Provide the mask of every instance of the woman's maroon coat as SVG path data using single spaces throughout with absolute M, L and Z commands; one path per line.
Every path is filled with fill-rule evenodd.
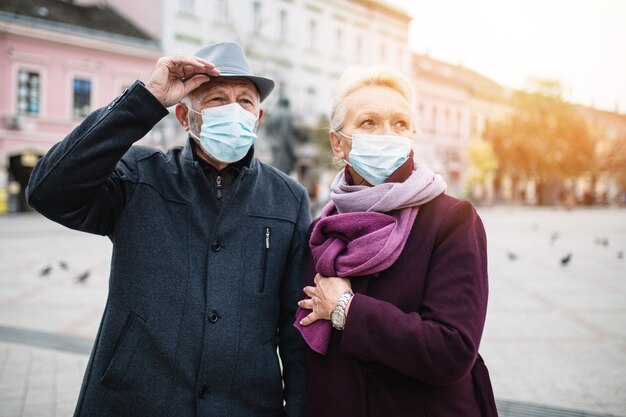
M 486 312 L 488 295 L 486 238 L 482 222 L 471 204 L 443 194 L 421 207 L 404 250 L 394 265 L 377 276 L 353 277 L 351 281 L 355 295 L 352 301 L 344 331 L 333 330 L 328 355 L 322 356 L 309 349 L 308 356 L 309 373 L 307 407 L 309 417 L 401 417 L 405 416 L 452 417 L 497 416 L 487 369 L 478 353 Z M 306 277 L 307 285 L 312 285 L 315 272 L 310 262 Z

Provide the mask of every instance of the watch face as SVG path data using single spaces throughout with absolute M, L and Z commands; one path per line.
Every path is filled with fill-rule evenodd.
M 336 309 L 332 311 L 331 316 L 331 321 L 334 327 L 342 328 L 345 322 L 345 316 L 340 310 Z

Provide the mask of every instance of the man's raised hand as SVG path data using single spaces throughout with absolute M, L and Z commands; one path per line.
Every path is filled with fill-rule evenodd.
M 210 76 L 218 76 L 220 72 L 212 63 L 197 57 L 180 55 L 180 56 L 163 57 L 158 60 L 145 86 L 161 103 L 164 107 L 168 107 L 177 103 L 190 92 L 202 84 L 210 80 Z

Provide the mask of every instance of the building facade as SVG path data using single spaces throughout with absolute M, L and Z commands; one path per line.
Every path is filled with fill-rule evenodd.
M 70 3 L 53 0 L 43 0 L 36 2 L 5 1 L 0 4 L 0 90 L 4 92 L 0 96 L 0 212 L 25 210 L 27 206 L 24 197 L 24 191 L 34 164 L 47 150 L 62 138 L 93 110 L 108 103 L 136 79 L 146 79 L 160 54 L 158 44 L 114 11 L 98 6 L 85 7 Z
M 521 193 L 532 199 L 532 184 L 520 191 L 509 179 L 487 177 L 479 182 L 472 181 L 468 151 L 472 144 L 482 139 L 489 124 L 501 120 L 511 113 L 510 99 L 511 91 L 469 69 L 437 60 L 427 55 L 411 54 L 408 49 L 408 34 L 411 17 L 403 10 L 377 0 L 41 0 L 34 1 L 4 0 L 0 5 L 0 87 L 4 93 L 0 97 L 0 213 L 8 210 L 7 195 L 15 196 L 12 210 L 26 207 L 23 195 L 30 171 L 39 157 L 83 119 L 90 111 L 107 103 L 136 79 L 146 80 L 159 55 L 191 54 L 209 43 L 234 40 L 243 46 L 256 72 L 276 80 L 276 90 L 264 104 L 265 118 L 271 118 L 281 96 L 289 99 L 297 127 L 298 179 L 309 186 L 312 197 L 324 202 L 328 197 L 311 189 L 325 190 L 332 175 L 324 171 L 321 162 L 330 151 L 319 147 L 310 137 L 327 134 L 329 109 L 339 76 L 348 67 L 357 64 L 384 64 L 398 69 L 409 78 L 416 93 L 414 107 L 419 129 L 415 142 L 416 157 L 446 178 L 450 195 L 478 198 L 482 201 L 509 200 Z M 598 151 L 604 155 L 621 155 L 624 127 L 624 115 L 581 107 L 581 111 L 598 137 Z M 164 148 L 184 143 L 186 134 L 171 115 L 163 119 L 142 142 Z M 603 167 L 577 186 L 614 197 L 624 188 L 620 179 Z M 256 151 L 261 160 L 271 162 L 270 139 L 261 132 Z
M 482 139 L 484 131 L 488 123 L 499 120 L 510 112 L 508 101 L 509 91 L 475 72 L 458 65 L 454 65 L 437 60 L 427 55 L 414 54 L 412 58 L 412 76 L 417 98 L 416 111 L 419 122 L 420 132 L 417 140 L 424 150 L 424 158 L 431 168 L 442 174 L 448 185 L 448 193 L 462 197 L 469 197 L 470 191 L 468 181 L 469 164 L 468 157 L 468 149 L 473 141 Z M 433 152 L 429 156 L 428 149 Z
M 408 29 L 410 18 L 406 13 L 382 1 L 360 0 L 264 0 L 217 0 L 211 1 L 187 0 L 173 1 L 161 0 L 161 39 L 164 54 L 192 53 L 208 44 L 225 41 L 234 41 L 242 45 L 255 71 L 276 80 L 277 90 L 265 104 L 268 110 L 274 108 L 280 95 L 288 97 L 292 104 L 292 110 L 301 116 L 307 125 L 316 126 L 320 117 L 328 114 L 335 85 L 341 73 L 348 67 L 355 64 L 385 63 L 409 74 Z M 113 6 L 124 0 L 110 0 Z
M 584 204 L 617 204 L 621 206 L 626 206 L 626 114 L 621 114 L 617 112 L 611 112 L 583 106 L 579 106 L 578 111 L 587 123 L 595 145 L 595 158 L 593 170 L 576 181 L 572 184 L 576 200 Z

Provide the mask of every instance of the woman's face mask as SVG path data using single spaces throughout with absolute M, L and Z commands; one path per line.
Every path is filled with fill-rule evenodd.
M 384 183 L 394 171 L 407 161 L 412 148 L 412 140 L 406 137 L 391 135 L 353 134 L 351 137 L 353 143 L 346 162 L 363 178 L 372 185 L 378 185 Z M 350 136 L 337 132 L 346 138 L 350 138 Z
M 243 108 L 237 103 L 232 103 L 224 106 L 206 108 L 199 112 L 190 108 L 192 112 L 202 115 L 203 121 L 199 137 L 190 131 L 190 135 L 196 139 L 205 152 L 220 162 L 231 163 L 241 160 L 247 154 L 257 137 L 255 131 L 257 117 Z

